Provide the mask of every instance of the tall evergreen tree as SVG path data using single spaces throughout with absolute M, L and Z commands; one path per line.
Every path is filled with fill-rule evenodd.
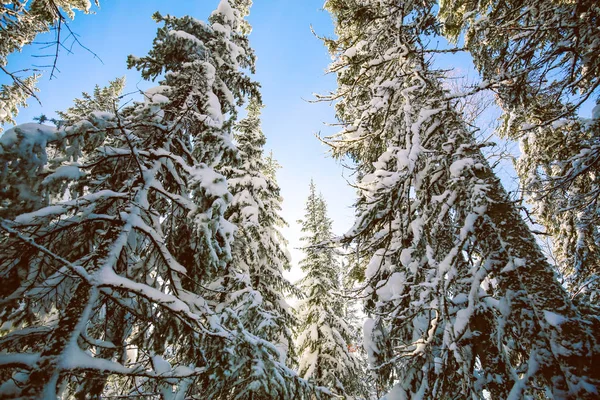
M 314 184 L 311 180 L 309 195 L 306 206 L 306 213 L 302 225 L 305 258 L 299 264 L 305 275 L 300 282 L 300 287 L 305 295 L 299 306 L 300 324 L 297 342 L 300 355 L 299 374 L 305 379 L 330 388 L 334 393 L 345 396 L 356 394 L 360 381 L 357 375 L 359 371 L 358 360 L 348 351 L 351 343 L 352 332 L 344 316 L 344 302 L 341 296 L 341 283 L 340 266 L 335 250 L 327 244 L 332 238 L 332 221 L 328 218 L 326 204 L 322 196 L 317 196 Z
M 231 305 L 230 298 L 242 281 L 232 265 L 231 245 L 235 228 L 224 216 L 232 199 L 225 177 L 215 168 L 237 159 L 231 131 L 236 120 L 236 108 L 250 95 L 258 97 L 258 86 L 245 72 L 253 69 L 254 56 L 246 38 L 249 28 L 243 18 L 248 12 L 249 2 L 222 0 L 207 24 L 190 17 L 154 16 L 163 24 L 148 56 L 128 59 L 148 80 L 161 76 L 160 85 L 145 92 L 143 100 L 121 109 L 114 95 L 110 111 L 98 111 L 92 103 L 105 93 L 78 102 L 58 128 L 36 123 L 21 125 L 6 132 L 0 139 L 3 175 L 25 174 L 30 159 L 38 169 L 22 184 L 39 184 L 49 192 L 42 202 L 31 205 L 27 211 L 1 220 L 0 261 L 2 295 L 0 317 L 3 335 L 0 339 L 0 392 L 2 396 L 32 399 L 61 396 L 81 398 L 159 396 L 166 399 L 198 396 L 217 399 L 252 398 L 255 392 L 299 398 L 312 389 L 281 364 L 276 347 L 247 330 Z M 248 370 L 268 363 L 275 365 L 275 374 L 263 390 L 246 381 Z
M 236 166 L 224 168 L 233 198 L 229 211 L 229 220 L 237 225 L 237 229 L 233 250 L 234 261 L 248 277 L 250 285 L 259 297 L 259 319 L 252 323 L 258 335 L 269 341 L 280 344 L 285 348 L 290 348 L 293 352 L 291 328 L 295 325 L 294 318 L 285 299 L 285 294 L 298 291 L 283 276 L 283 271 L 291 268 L 285 240 L 278 229 L 286 224 L 279 214 L 281 210 L 281 200 L 275 174 L 277 166 L 273 169 L 274 161 L 271 156 L 270 161 L 263 156 L 263 149 L 266 139 L 260 127 L 260 110 L 263 106 L 254 98 L 248 106 L 248 116 L 237 125 L 235 136 L 239 151 L 239 161 Z
M 439 17 L 443 23 L 444 33 L 452 40 L 456 40 L 464 32 L 465 47 L 473 56 L 475 64 L 489 87 L 494 91 L 504 112 L 501 134 L 522 141 L 521 154 L 517 168 L 524 190 L 530 201 L 537 223 L 545 226 L 553 244 L 554 256 L 560 270 L 566 276 L 568 286 L 575 298 L 598 306 L 600 299 L 600 246 L 598 226 L 600 219 L 596 205 L 598 194 L 599 180 L 600 107 L 594 109 L 591 118 L 579 114 L 584 102 L 597 100 L 600 93 L 600 61 L 594 56 L 600 49 L 597 31 L 600 18 L 600 6 L 594 1 L 563 2 L 559 1 L 512 1 L 486 4 L 453 0 L 441 2 Z
M 73 106 L 64 111 L 56 111 L 60 119 L 58 122 L 60 124 L 68 121 L 72 122 L 85 117 L 92 112 L 97 111 L 111 112 L 114 111 L 115 101 L 120 97 L 125 86 L 125 77 L 121 77 L 109 82 L 108 86 L 102 88 L 96 84 L 92 93 L 82 92 L 82 99 L 75 99 Z
M 390 398 L 485 398 L 487 391 L 491 397 L 517 399 L 527 395 L 542 397 L 548 392 L 555 398 L 593 398 L 599 379 L 591 364 L 595 343 L 589 321 L 583 319 L 556 277 L 529 230 L 483 156 L 471 132 L 453 106 L 454 99 L 443 90 L 440 73 L 433 70 L 427 60 L 426 36 L 440 34 L 434 12 L 435 2 L 396 1 L 330 0 L 325 5 L 334 17 L 338 39 L 325 41 L 335 59 L 330 69 L 338 75 L 338 91 L 327 98 L 337 100 L 336 112 L 345 129 L 329 140 L 335 156 L 349 156 L 357 165 L 359 193 L 356 224 L 340 241 L 355 244 L 364 264 L 366 310 L 372 318 L 365 323 L 365 343 L 371 365 L 384 389 L 391 390 Z
M 293 381 L 283 386 L 278 383 L 283 380 L 291 381 L 295 379 L 286 368 L 286 359 L 294 359 L 292 327 L 297 323 L 285 299 L 285 293 L 296 293 L 297 289 L 283 277 L 283 269 L 289 269 L 289 256 L 285 247 L 286 241 L 277 229 L 285 224 L 279 213 L 281 209 L 279 191 L 275 176 L 277 167 L 273 159 L 264 159 L 263 149 L 266 139 L 260 127 L 260 111 L 262 106 L 258 98 L 253 98 L 247 107 L 248 115 L 236 125 L 234 136 L 239 150 L 238 159 L 234 164 L 223 166 L 223 173 L 227 177 L 232 199 L 226 215 L 237 228 L 232 246 L 232 272 L 239 275 L 228 277 L 237 284 L 230 298 L 230 306 L 236 316 L 250 333 L 256 336 L 256 340 L 248 350 L 250 355 L 246 357 L 247 367 L 240 367 L 240 376 L 244 379 L 248 398 L 287 398 L 292 395 Z M 242 366 L 243 359 L 237 362 Z

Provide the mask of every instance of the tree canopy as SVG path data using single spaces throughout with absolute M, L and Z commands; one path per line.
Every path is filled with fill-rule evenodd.
M 276 155 L 264 151 L 269 133 L 262 128 L 263 97 L 255 73 L 256 55 L 249 40 L 251 0 L 220 0 L 206 23 L 192 16 L 152 15 L 159 27 L 147 55 L 129 57 L 126 64 L 156 85 L 123 102 L 124 77 L 74 99 L 72 107 L 5 130 L 0 139 L 0 397 L 27 399 L 74 398 L 257 399 L 592 399 L 599 396 L 600 277 L 599 185 L 600 141 L 600 5 L 591 0 L 474 1 L 460 0 L 326 0 L 324 8 L 333 18 L 334 36 L 322 38 L 332 60 L 327 70 L 338 80 L 335 90 L 316 99 L 332 103 L 339 131 L 320 140 L 351 170 L 355 192 L 354 223 L 347 232 L 334 232 L 326 201 L 311 181 L 301 225 L 304 259 L 290 259 Z M 50 29 L 59 30 L 77 11 L 92 12 L 89 0 L 9 0 L 0 3 L 0 67 L 11 82 L 0 89 L 0 123 L 11 122 L 35 88 L 36 75 L 24 78 L 8 69 L 7 57 Z M 494 102 L 501 115 L 496 136 L 520 143 L 520 154 L 513 154 L 518 194 L 507 192 L 485 149 L 491 144 L 478 134 L 480 117 Z M 447 84 L 455 72 L 437 68 L 436 54 L 458 52 L 470 55 L 480 78 L 458 89 Z M 304 277 L 294 284 L 283 275 L 297 265 Z M 444 49 L 432 44 L 443 37 Z

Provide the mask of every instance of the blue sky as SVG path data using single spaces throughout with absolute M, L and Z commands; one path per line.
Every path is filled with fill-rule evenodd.
M 330 58 L 320 40 L 311 33 L 310 25 L 321 35 L 333 35 L 333 28 L 329 14 L 322 10 L 323 0 L 256 0 L 253 6 L 249 20 L 254 29 L 249 39 L 258 56 L 256 78 L 262 85 L 263 100 L 266 106 L 263 112 L 263 129 L 267 137 L 267 151 L 271 149 L 283 168 L 277 174 L 284 198 L 283 215 L 290 225 L 283 233 L 289 239 L 294 265 L 301 258 L 298 219 L 302 218 L 311 177 L 327 200 L 335 231 L 342 234 L 354 222 L 351 207 L 355 192 L 346 183 L 341 166 L 326 155 L 327 149 L 314 136 L 317 131 L 325 134 L 335 132 L 323 122 L 334 122 L 333 107 L 326 103 L 312 104 L 306 100 L 314 99 L 313 93 L 324 93 L 335 88 L 335 77 L 324 74 Z M 21 110 L 16 122 L 24 123 L 43 113 L 51 117 L 55 111 L 67 108 L 82 91 L 91 91 L 95 84 L 104 85 L 114 77 L 127 76 L 126 92 L 152 87 L 153 83 L 143 82 L 137 72 L 126 69 L 126 59 L 129 54 L 143 56 L 150 49 L 157 27 L 151 16 L 155 11 L 179 16 L 188 14 L 205 21 L 219 0 L 187 1 L 130 0 L 126 1 L 104 0 L 93 15 L 77 14 L 69 27 L 79 35 L 80 41 L 99 56 L 102 62 L 84 49 L 75 45 L 72 54 L 61 51 L 58 66 L 60 73 L 50 81 L 48 70 L 39 81 L 41 106 L 34 100 L 29 101 L 30 107 Z M 43 50 L 35 43 L 9 58 L 9 69 L 16 70 L 50 62 L 50 58 L 35 58 L 31 55 L 53 54 L 54 48 Z M 52 40 L 53 34 L 37 37 L 38 42 Z M 289 277 L 295 280 L 298 276 L 297 270 Z

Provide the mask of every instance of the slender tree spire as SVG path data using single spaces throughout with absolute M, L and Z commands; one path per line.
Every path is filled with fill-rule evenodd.
M 236 125 L 235 138 L 239 152 L 237 162 L 224 166 L 223 171 L 228 180 L 232 201 L 227 213 L 228 220 L 237 225 L 232 248 L 231 275 L 226 278 L 234 288 L 231 295 L 225 300 L 234 315 L 233 319 L 243 324 L 248 333 L 254 335 L 254 344 L 249 343 L 246 354 L 236 362 L 235 373 L 239 376 L 240 384 L 236 390 L 242 398 L 289 398 L 301 395 L 297 388 L 309 387 L 285 366 L 294 358 L 292 330 L 296 323 L 284 294 L 299 292 L 283 276 L 283 269 L 289 269 L 289 256 L 285 247 L 285 241 L 277 228 L 285 224 L 279 213 L 281 209 L 279 191 L 275 176 L 276 167 L 272 158 L 268 162 L 263 155 L 263 147 L 266 141 L 260 126 L 260 111 L 262 106 L 258 98 L 252 98 L 247 107 L 248 115 Z
M 340 266 L 337 255 L 329 243 L 332 238 L 332 221 L 328 218 L 326 204 L 322 196 L 316 194 L 315 183 L 311 180 L 304 221 L 300 221 L 304 235 L 302 239 L 305 244 L 305 257 L 299 264 L 306 276 L 300 281 L 300 287 L 306 295 L 299 305 L 300 323 L 298 339 L 298 350 L 300 354 L 299 373 L 303 378 L 329 388 L 335 393 L 342 395 L 353 395 L 358 388 L 360 380 L 356 375 L 359 371 L 358 360 L 348 351 L 352 332 L 344 316 L 344 303 L 341 297 L 341 285 Z

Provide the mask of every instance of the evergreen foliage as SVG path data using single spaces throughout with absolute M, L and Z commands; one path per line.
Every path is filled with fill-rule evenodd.
M 341 131 L 325 140 L 335 157 L 349 159 L 356 173 L 356 222 L 345 235 L 334 237 L 325 201 L 311 181 L 302 227 L 305 257 L 299 264 L 305 274 L 297 288 L 282 276 L 291 263 L 283 235 L 282 200 L 276 174 L 280 166 L 271 154 L 265 156 L 260 85 L 253 79 L 256 58 L 248 40 L 250 0 L 221 0 L 207 22 L 157 13 L 152 17 L 161 24 L 148 55 L 128 58 L 128 66 L 158 85 L 144 92 L 142 99 L 122 105 L 123 77 L 85 94 L 54 120 L 44 118 L 8 129 L 0 138 L 0 398 L 39 399 L 63 398 L 264 399 L 378 398 L 387 399 L 592 399 L 598 396 L 600 373 L 597 367 L 600 325 L 600 207 L 600 94 L 600 7 L 595 0 L 468 1 L 464 0 L 327 0 L 324 7 L 333 15 L 336 37 L 323 39 L 333 59 L 329 71 L 337 76 L 338 89 L 320 99 L 334 102 Z M 0 123 L 10 123 L 35 90 L 36 74 L 23 78 L 8 70 L 7 57 L 32 42 L 38 33 L 61 28 L 78 10 L 89 14 L 92 0 L 6 0 L 0 3 L 0 69 L 12 83 L 0 86 Z M 476 138 L 476 125 L 492 91 L 503 113 L 498 134 L 521 143 L 521 154 L 515 165 L 527 206 L 508 197 Z M 483 80 L 465 92 L 448 87 L 448 73 L 432 67 L 431 54 L 467 50 Z M 543 226 L 553 248 L 550 262 L 540 248 L 526 214 Z M 463 48 L 431 49 L 428 43 L 442 35 Z M 360 299 L 366 316 L 360 336 L 355 302 Z M 286 302 L 288 296 L 300 298 L 297 317 Z M 590 119 L 579 114 L 596 100 Z M 246 104 L 247 117 L 240 119 L 237 112 Z
M 381 391 L 390 391 L 389 398 L 485 398 L 487 392 L 494 398 L 518 398 L 551 394 L 555 398 L 593 398 L 599 380 L 590 356 L 595 345 L 590 322 L 584 319 L 561 286 L 529 230 L 489 166 L 459 113 L 452 106 L 454 99 L 443 90 L 441 73 L 433 70 L 427 59 L 426 36 L 441 33 L 434 14 L 435 2 L 349 1 L 330 0 L 325 5 L 335 18 L 337 40 L 325 40 L 335 59 L 329 70 L 338 75 L 338 91 L 325 99 L 337 100 L 336 112 L 345 129 L 329 140 L 335 156 L 349 156 L 357 165 L 359 195 L 355 226 L 341 238 L 341 243 L 353 243 L 364 262 L 364 294 L 369 296 L 364 309 L 373 317 L 365 322 L 365 345 Z
M 192 18 L 154 15 L 163 24 L 147 57 L 129 59 L 129 65 L 139 69 L 147 80 L 161 76 L 160 85 L 144 92 L 144 101 L 118 108 L 119 81 L 81 100 L 63 114 L 64 120 L 56 127 L 40 124 L 26 124 L 10 129 L 0 138 L 3 174 L 16 177 L 27 172 L 27 162 L 36 166 L 29 180 L 14 183 L 21 198 L 39 184 L 47 191 L 41 200 L 26 203 L 17 214 L 9 203 L 1 221 L 0 258 L 2 301 L 1 311 L 1 395 L 29 399 L 61 396 L 79 398 L 158 396 L 167 399 L 181 399 L 193 396 L 214 399 L 321 396 L 318 392 L 280 362 L 278 348 L 243 325 L 261 322 L 244 320 L 234 308 L 239 288 L 244 286 L 243 271 L 233 264 L 232 244 L 236 227 L 226 219 L 227 208 L 233 199 L 225 177 L 216 168 L 234 163 L 238 156 L 231 133 L 237 117 L 236 107 L 249 97 L 259 98 L 258 86 L 245 72 L 253 69 L 254 56 L 246 36 L 250 27 L 243 21 L 250 3 L 222 0 L 207 24 Z M 108 111 L 97 110 L 98 104 L 107 105 Z
M 295 357 L 292 339 L 292 329 L 296 322 L 284 295 L 299 291 L 283 277 L 283 271 L 289 268 L 290 259 L 285 246 L 286 242 L 277 229 L 286 223 L 280 216 L 281 200 L 275 174 L 278 167 L 274 159 L 264 159 L 263 149 L 266 139 L 260 127 L 260 111 L 262 107 L 258 99 L 253 98 L 247 107 L 248 115 L 236 125 L 234 135 L 239 152 L 237 161 L 231 165 L 223 167 L 223 173 L 227 178 L 232 200 L 226 215 L 229 221 L 237 225 L 232 248 L 232 276 L 227 277 L 234 285 L 236 290 L 231 294 L 229 301 L 233 314 L 255 338 L 247 348 L 255 354 L 246 359 L 247 365 L 241 369 L 241 377 L 246 389 L 245 398 L 291 398 L 293 391 L 284 382 L 296 379 L 295 374 L 286 368 Z
M 253 98 L 248 107 L 248 116 L 237 125 L 235 137 L 239 151 L 239 161 L 236 166 L 223 168 L 233 197 L 228 213 L 230 221 L 237 225 L 233 250 L 233 261 L 247 277 L 249 286 L 255 291 L 256 303 L 256 320 L 248 323 L 262 339 L 281 344 L 282 360 L 286 361 L 288 349 L 293 359 L 292 333 L 291 329 L 295 324 L 295 319 L 285 299 L 286 294 L 297 293 L 297 289 L 283 277 L 283 271 L 290 269 L 290 260 L 285 241 L 278 229 L 286 224 L 279 214 L 281 210 L 281 200 L 275 174 L 279 167 L 275 160 L 264 158 L 263 149 L 266 139 L 260 128 L 260 103 Z
M 335 250 L 327 244 L 332 238 L 332 221 L 328 218 L 326 204 L 322 196 L 317 196 L 314 184 L 311 180 L 309 195 L 306 206 L 306 213 L 302 225 L 305 258 L 299 264 L 305 274 L 300 283 L 300 287 L 306 296 L 299 305 L 300 323 L 298 338 L 298 351 L 300 355 L 299 372 L 300 376 L 319 385 L 329 387 L 333 392 L 346 397 L 359 393 L 361 380 L 357 377 L 359 370 L 358 361 L 349 351 L 352 335 L 352 331 L 344 317 L 345 311 L 344 302 L 340 295 L 341 282 L 340 265 Z
M 84 154 L 94 150 L 94 146 L 101 144 L 93 141 L 90 146 L 74 139 L 72 144 L 67 144 L 66 140 L 57 140 L 54 130 L 28 124 L 6 131 L 0 139 L 0 177 L 5 184 L 0 189 L 0 218 L 10 218 L 25 212 L 32 212 L 50 204 L 52 196 L 59 196 L 67 187 L 59 188 L 65 183 L 57 183 L 51 176 L 52 172 L 59 168 L 65 159 L 60 156 L 47 157 L 53 152 L 65 152 L 64 156 L 72 157 L 76 160 Z M 104 88 L 96 87 L 92 96 L 87 93 L 82 93 L 82 99 L 76 99 L 74 107 L 58 114 L 65 121 L 53 121 L 57 124 L 64 124 L 66 120 L 75 123 L 85 118 L 93 111 L 104 112 L 113 112 L 118 102 L 118 98 L 124 86 L 124 79 L 117 79 Z M 43 115 L 39 120 L 46 120 Z
M 114 111 L 115 101 L 120 98 L 122 92 L 125 86 L 125 78 L 123 77 L 110 82 L 108 86 L 103 88 L 96 85 L 91 95 L 83 91 L 81 99 L 75 99 L 73 106 L 64 111 L 56 111 L 61 120 L 56 122 L 61 125 L 66 121 L 75 122 L 79 119 L 84 117 L 95 111 L 104 111 L 109 112 Z
M 513 1 L 485 4 L 452 0 L 440 3 L 440 16 L 446 36 L 455 39 L 464 32 L 466 49 L 472 54 L 475 64 L 490 89 L 494 90 L 504 111 L 502 133 L 513 139 L 521 139 L 521 155 L 517 167 L 522 186 L 531 203 L 533 213 L 551 236 L 556 263 L 577 300 L 597 307 L 600 300 L 599 239 L 598 224 L 600 220 L 597 204 L 599 181 L 598 169 L 600 130 L 600 106 L 594 108 L 590 119 L 577 114 L 584 102 L 599 101 L 600 71 L 598 29 L 600 18 L 600 7 L 596 1 L 535 1 L 531 2 Z M 592 313 L 599 314 L 596 308 Z

